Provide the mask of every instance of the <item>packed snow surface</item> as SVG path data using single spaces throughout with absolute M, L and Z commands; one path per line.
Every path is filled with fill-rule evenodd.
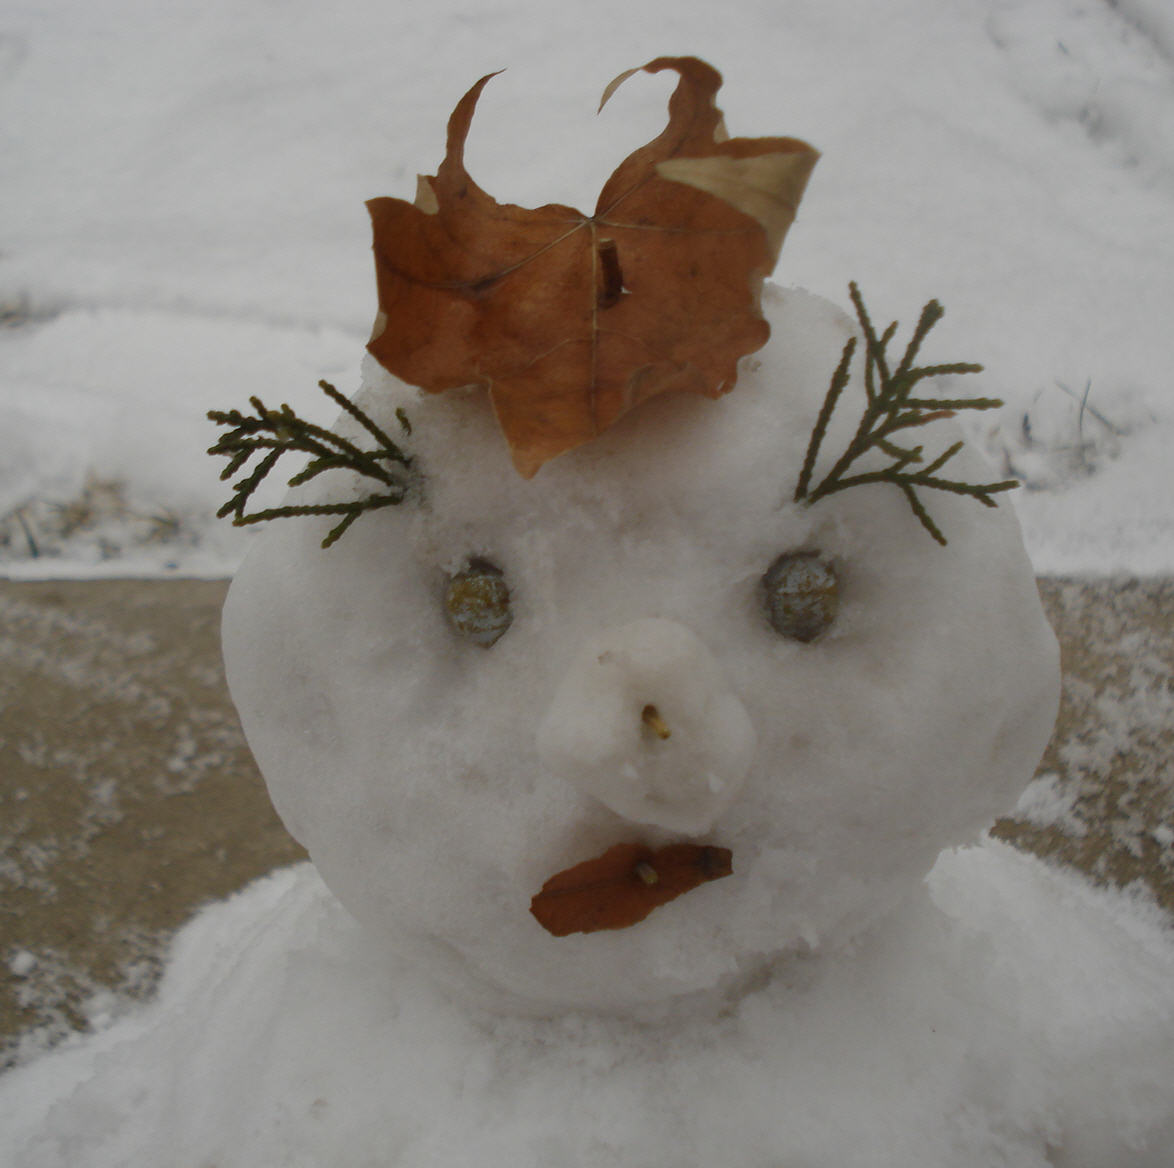
M 1174 944 L 1145 907 L 1090 887 L 1006 846 L 991 844 L 943 854 L 925 887 L 847 959 L 782 966 L 716 1017 L 671 1017 L 655 1024 L 575 1013 L 536 1019 L 452 999 L 411 946 L 389 950 L 341 909 L 309 864 L 278 872 L 201 915 L 180 935 L 158 1000 L 120 1025 L 0 1080 L 3 1162 L 12 1168 L 122 1168 L 126 1165 L 365 1166 L 475 1165 L 479 1168 L 634 1168 L 794 1165 L 837 1168 L 1169 1168 L 1173 1143 Z

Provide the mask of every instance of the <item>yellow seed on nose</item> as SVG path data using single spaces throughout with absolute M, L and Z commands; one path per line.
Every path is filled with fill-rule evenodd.
M 643 708 L 641 717 L 643 722 L 662 740 L 668 739 L 671 733 L 670 729 L 654 705 L 648 704 Z

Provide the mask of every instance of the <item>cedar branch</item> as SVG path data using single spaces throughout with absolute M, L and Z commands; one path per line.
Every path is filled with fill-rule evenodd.
M 209 411 L 208 418 L 215 423 L 229 428 L 207 452 L 230 459 L 220 478 L 230 479 L 254 456 L 265 452 L 247 476 L 233 484 L 233 495 L 217 512 L 218 517 L 231 517 L 237 527 L 279 518 L 313 515 L 338 515 L 343 517 L 321 542 L 324 548 L 336 541 L 362 514 L 401 503 L 419 482 L 410 457 L 361 409 L 326 381 L 319 381 L 320 388 L 375 439 L 378 447 L 366 451 L 344 436 L 300 418 L 287 403 L 272 411 L 257 397 L 249 398 L 256 415 L 243 415 L 239 410 Z M 246 510 L 256 489 L 285 454 L 299 452 L 314 456 L 302 469 L 287 481 L 291 487 L 307 482 L 328 470 L 348 470 L 380 483 L 384 490 L 354 500 L 311 505 L 287 505 L 250 512 Z M 396 415 L 404 434 L 410 434 L 410 423 L 401 409 Z
M 794 494 L 795 501 L 811 504 L 837 491 L 871 483 L 890 482 L 902 491 L 919 522 L 938 543 L 946 545 L 947 539 L 933 521 L 917 493 L 917 488 L 932 489 L 974 498 L 988 507 L 997 506 L 991 495 L 1019 486 L 1016 480 L 976 484 L 944 478 L 937 474 L 964 445 L 960 440 L 925 465 L 922 445 L 906 448 L 889 440 L 898 431 L 921 427 L 961 410 L 985 410 L 1002 407 L 1001 400 L 990 398 L 948 398 L 912 395 L 915 387 L 932 377 L 980 372 L 983 366 L 967 362 L 919 366 L 913 364 L 928 334 L 945 313 L 936 299 L 926 303 L 905 351 L 895 369 L 891 369 L 887 348 L 898 327 L 895 321 L 878 337 L 856 283 L 851 283 L 850 293 L 864 339 L 865 355 L 864 381 L 865 407 L 852 439 L 814 489 L 810 483 L 832 416 L 849 381 L 851 364 L 857 347 L 857 337 L 851 337 L 845 345 L 814 426 Z M 856 462 L 873 451 L 892 460 L 880 469 L 850 472 Z

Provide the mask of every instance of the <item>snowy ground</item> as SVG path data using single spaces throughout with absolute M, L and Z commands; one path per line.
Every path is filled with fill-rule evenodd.
M 698 0 L 541 5 L 503 0 L 427 5 L 349 0 L 329 5 L 251 1 L 41 0 L 9 5 L 0 17 L 0 154 L 7 162 L 0 206 L 0 555 L 9 575 L 228 574 L 246 540 L 210 518 L 224 491 L 203 451 L 213 437 L 204 411 L 241 404 L 253 392 L 329 419 L 333 410 L 314 387 L 321 376 L 353 390 L 374 304 L 365 198 L 413 194 L 415 173 L 435 170 L 451 105 L 478 75 L 508 66 L 485 93 L 469 145 L 471 172 L 494 195 L 529 205 L 555 200 L 586 206 L 619 158 L 660 129 L 670 77 L 633 77 L 598 119 L 593 109 L 604 84 L 620 71 L 664 53 L 701 53 L 725 72 L 722 100 L 733 133 L 802 135 L 824 152 L 775 276 L 844 303 L 848 279 L 858 279 L 877 315 L 909 319 L 934 295 L 950 313 L 934 335 L 936 358 L 983 360 L 989 371 L 969 387 L 1008 402 L 996 424 L 985 414 L 988 450 L 1029 485 L 1017 498 L 1039 572 L 1168 572 L 1174 565 L 1169 445 L 1174 433 L 1168 318 L 1174 295 L 1174 16 L 1164 0 L 907 0 L 877 5 L 855 0 L 733 0 L 720 16 Z

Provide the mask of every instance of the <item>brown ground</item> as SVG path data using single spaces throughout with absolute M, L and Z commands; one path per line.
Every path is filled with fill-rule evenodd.
M 203 902 L 224 896 L 273 867 L 302 857 L 272 813 L 224 688 L 217 624 L 225 583 L 201 581 L 0 582 L 0 1064 L 85 1025 L 153 986 L 167 938 Z M 1070 809 L 1059 826 L 1008 819 L 998 821 L 996 835 L 1119 883 L 1141 879 L 1174 912 L 1174 778 L 1169 761 L 1174 734 L 1174 581 L 1046 581 L 1040 586 L 1064 650 L 1064 703 L 1056 734 L 1039 773 L 1056 775 L 1055 789 Z
M 1102 881 L 1123 885 L 1142 880 L 1169 913 L 1174 909 L 1174 579 L 1089 581 L 1040 580 L 1041 593 L 1062 648 L 1063 696 L 1056 731 L 1036 775 L 1056 775 L 1056 788 L 1072 805 L 1063 827 L 1008 819 L 998 820 L 992 833 L 1036 853 L 1072 864 Z
M 219 651 L 219 614 L 226 586 L 221 581 L 98 581 L 0 584 L 0 1037 L 38 1028 L 46 1041 L 88 1021 L 79 1006 L 103 986 L 131 996 L 153 985 L 165 939 L 203 902 L 227 895 L 260 874 L 305 855 L 275 819 L 225 689 Z M 99 1011 L 118 1004 L 99 1000 Z

